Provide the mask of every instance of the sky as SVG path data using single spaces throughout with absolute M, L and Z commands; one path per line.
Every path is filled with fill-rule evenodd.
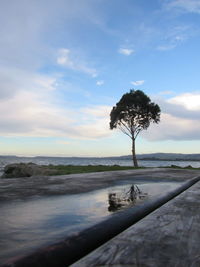
M 139 135 L 136 142 L 136 150 L 138 154 L 159 152 L 182 153 L 200 153 L 200 16 L 200 0 L 72 0 L 28 0 L 1 0 L 0 17 L 0 155 L 49 156 L 118 156 L 131 154 L 131 140 L 117 129 L 109 130 L 110 111 L 120 99 L 122 95 L 132 89 L 144 91 L 161 109 L 161 120 L 159 124 L 153 124 Z

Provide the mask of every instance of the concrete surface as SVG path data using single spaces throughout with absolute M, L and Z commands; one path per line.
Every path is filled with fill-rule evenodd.
M 72 194 L 86 192 L 106 187 L 112 185 L 121 180 L 130 180 L 133 182 L 139 180 L 162 181 L 184 181 L 199 174 L 200 171 L 196 170 L 175 169 L 163 168 L 148 168 L 144 169 L 132 170 L 89 173 L 68 175 L 56 176 L 39 176 L 23 178 L 0 178 L 0 201 L 7 201 L 21 199 L 26 199 L 35 196 L 46 196 L 57 195 Z
M 194 185 L 179 195 L 126 230 L 71 266 L 74 267 L 106 266 L 123 267 L 176 267 L 200 267 L 200 181 Z

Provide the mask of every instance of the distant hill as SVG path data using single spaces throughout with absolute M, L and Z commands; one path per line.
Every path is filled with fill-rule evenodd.
M 138 154 L 137 157 L 138 160 L 153 160 L 180 161 L 200 161 L 200 154 L 190 154 L 172 153 L 150 153 L 146 154 Z M 51 159 L 51 158 L 56 159 L 64 158 L 73 159 L 91 159 L 89 158 L 98 159 L 110 159 L 131 160 L 133 156 L 129 155 L 122 156 L 104 157 L 61 157 L 55 156 L 57 157 L 49 156 L 43 156 L 27 157 L 25 156 L 23 157 L 11 155 L 5 155 L 7 156 L 0 155 L 0 160 L 6 159 L 11 160 L 17 160 L 21 159 L 30 160 L 35 158 L 36 159 L 44 160 L 48 158 Z
M 152 153 L 150 154 L 139 154 L 137 155 L 137 159 L 142 160 L 164 160 L 181 161 L 179 160 L 188 161 L 200 161 L 200 154 L 190 154 L 172 153 Z M 126 155 L 128 156 L 122 156 L 118 158 L 125 159 L 130 159 L 133 157 L 130 155 Z

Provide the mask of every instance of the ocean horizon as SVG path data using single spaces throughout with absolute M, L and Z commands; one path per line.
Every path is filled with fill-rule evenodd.
M 0 175 L 1 175 L 5 166 L 9 164 L 16 163 L 28 163 L 30 162 L 41 165 L 50 165 L 48 164 L 57 165 L 109 165 L 130 166 L 134 166 L 132 161 L 131 156 L 111 157 L 68 157 L 38 156 L 29 157 L 25 156 L 26 157 L 18 156 L 6 156 L 0 155 Z M 174 165 L 181 167 L 185 167 L 189 166 L 197 168 L 200 168 L 200 161 L 196 160 L 182 160 L 152 159 L 139 159 L 138 157 L 138 162 L 139 166 L 144 167 L 166 167 Z

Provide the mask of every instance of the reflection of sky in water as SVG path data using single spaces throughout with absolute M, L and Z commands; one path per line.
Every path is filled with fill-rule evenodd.
M 36 248 L 52 243 L 62 239 L 76 231 L 87 227 L 107 217 L 112 215 L 108 210 L 108 193 L 113 192 L 120 192 L 124 187 L 126 191 L 130 188 L 130 184 L 128 185 L 120 185 L 105 189 L 95 191 L 88 193 L 64 196 L 55 196 L 39 198 L 34 198 L 24 201 L 17 201 L 3 204 L 0 208 L 1 219 L 0 228 L 0 260 L 4 260 L 4 259 L 32 251 Z M 180 184 L 176 183 L 143 183 L 138 185 L 141 191 L 148 193 L 148 198 L 173 189 Z

